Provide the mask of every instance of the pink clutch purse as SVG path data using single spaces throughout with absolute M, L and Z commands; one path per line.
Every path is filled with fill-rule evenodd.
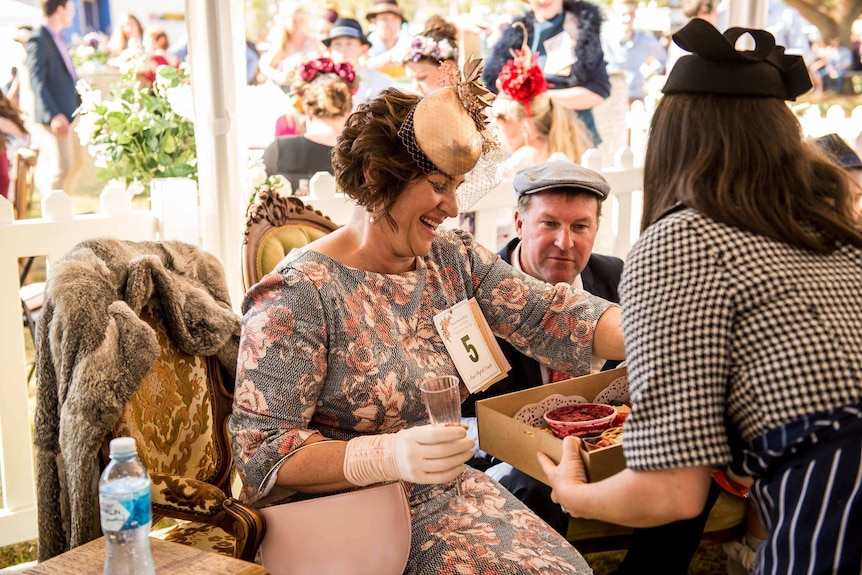
M 404 488 L 400 481 L 322 497 L 267 507 L 260 510 L 266 521 L 266 530 L 260 549 L 261 564 L 274 575 L 400 575 L 408 562 L 411 543 L 411 514 Z

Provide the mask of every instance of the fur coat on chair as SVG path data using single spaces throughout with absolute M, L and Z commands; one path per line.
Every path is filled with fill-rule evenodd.
M 43 311 L 38 324 L 36 352 L 38 382 L 35 427 L 39 548 L 40 562 L 101 536 L 97 487 L 99 451 L 107 435 L 114 429 L 126 405 L 157 359 L 160 350 L 154 330 L 138 316 L 144 304 L 157 297 L 169 335 L 184 353 L 202 356 L 216 355 L 231 374 L 235 372 L 241 318 L 231 309 L 223 267 L 214 256 L 191 245 L 176 241 L 152 242 L 131 242 L 112 239 L 87 240 L 51 266 Z

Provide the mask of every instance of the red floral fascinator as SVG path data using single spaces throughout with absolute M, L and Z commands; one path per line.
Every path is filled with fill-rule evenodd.
M 291 91 L 300 98 L 305 89 L 318 75 L 325 74 L 333 74 L 339 77 L 350 89 L 352 95 L 355 95 L 359 85 L 359 80 L 351 64 L 346 62 L 336 64 L 330 58 L 323 57 L 303 63 L 299 66 L 295 80 L 291 84 Z
M 547 83 L 537 60 L 538 54 L 532 54 L 526 44 L 527 33 L 525 28 L 524 41 L 521 49 L 511 51 L 513 58 L 504 65 L 498 77 L 501 90 L 510 98 L 524 105 L 527 117 L 532 117 L 530 102 L 533 98 L 547 90 Z M 518 25 L 525 27 L 522 23 L 518 22 L 512 26 Z

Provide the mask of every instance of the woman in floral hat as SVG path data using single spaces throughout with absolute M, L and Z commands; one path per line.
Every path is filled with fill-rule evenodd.
M 538 62 L 538 54 L 532 53 L 525 43 L 520 49 L 512 51 L 513 58 L 503 66 L 498 78 L 499 93 L 493 104 L 492 115 L 503 142 L 510 155 L 507 164 L 510 174 L 546 161 L 555 152 L 563 153 L 571 162 L 579 163 L 584 152 L 593 145 L 592 135 L 581 120 L 563 105 L 550 96 L 547 83 Z
M 430 92 L 445 85 L 447 70 L 451 71 L 457 69 L 458 56 L 457 41 L 457 27 L 438 15 L 433 15 L 426 22 L 424 30 L 419 34 L 413 37 L 402 59 L 408 78 L 412 80 L 417 91 L 422 95 L 426 95 Z
M 483 80 L 495 94 L 499 88 L 497 81 L 503 67 L 511 58 L 512 51 L 520 49 L 525 42 L 532 52 L 538 54 L 538 61 L 553 98 L 568 109 L 575 111 L 593 135 L 593 139 L 597 145 L 601 142 L 592 111 L 594 107 L 602 103 L 610 94 L 610 83 L 601 42 L 601 33 L 602 16 L 599 7 L 587 0 L 529 0 L 531 10 L 522 18 L 516 19 L 524 26 L 514 26 L 506 29 L 493 47 L 483 74 Z
M 303 135 L 279 137 L 266 148 L 263 157 L 267 175 L 282 175 L 288 180 L 294 193 L 298 192 L 300 179 L 309 179 L 319 171 L 333 172 L 330 155 L 332 149 L 352 108 L 352 95 L 358 84 L 358 79 L 350 63 L 335 64 L 329 58 L 320 58 L 304 63 L 297 71 L 290 90 L 298 111 L 303 115 L 305 127 Z
M 260 506 L 394 480 L 403 482 L 411 506 L 412 540 L 406 574 L 591 574 L 585 559 L 564 539 L 491 478 L 463 464 L 471 458 L 473 441 L 462 426 L 431 426 L 418 386 L 429 375 L 457 375 L 456 367 L 434 325 L 434 316 L 474 297 L 492 330 L 526 353 L 542 355 L 559 370 L 587 371 L 591 356 L 623 358 L 618 307 L 565 284 L 548 285 L 516 271 L 463 232 L 440 226 L 493 188 L 501 178 L 494 145 L 484 121 L 485 91 L 476 81 L 478 71 L 474 64 L 464 80 L 421 97 L 392 89 L 361 105 L 350 117 L 332 154 L 337 184 L 357 205 L 348 224 L 291 254 L 246 294 L 234 409 L 229 423 L 245 499 Z M 456 479 L 463 475 L 463 495 L 456 494 Z

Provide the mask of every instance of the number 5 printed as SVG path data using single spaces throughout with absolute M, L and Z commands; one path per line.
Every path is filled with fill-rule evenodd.
M 477 349 L 473 345 L 468 342 L 470 335 L 469 334 L 462 336 L 461 341 L 464 347 L 468 354 L 470 360 L 475 363 L 479 361 L 479 355 Z

